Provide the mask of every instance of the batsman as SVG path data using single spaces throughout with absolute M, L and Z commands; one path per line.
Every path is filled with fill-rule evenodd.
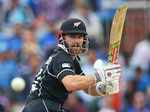
M 52 54 L 45 63 L 40 70 L 33 80 L 31 90 L 24 107 L 23 112 L 68 112 L 70 111 L 64 109 L 63 106 L 64 102 L 67 98 L 69 94 L 75 91 L 82 90 L 88 94 L 92 95 L 93 96 L 101 96 L 110 95 L 119 92 L 119 88 L 120 66 L 119 64 L 112 64 L 102 65 L 102 61 L 98 60 L 95 63 L 93 67 L 94 67 L 97 72 L 92 74 L 85 75 L 82 71 L 79 62 L 79 58 L 80 54 L 85 53 L 88 49 L 88 40 L 87 36 L 88 34 L 86 31 L 86 27 L 84 23 L 79 19 L 75 18 L 71 18 L 63 22 L 58 33 L 58 38 L 59 42 L 57 46 L 57 47 Z

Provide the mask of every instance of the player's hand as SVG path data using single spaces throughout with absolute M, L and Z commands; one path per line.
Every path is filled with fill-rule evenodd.
M 96 91 L 99 95 L 104 96 L 106 93 L 106 84 L 103 82 L 101 81 L 97 83 L 96 86 Z
M 101 82 L 99 81 L 105 82 L 103 80 L 105 79 L 104 72 L 103 67 L 104 69 L 104 64 L 102 60 L 98 59 L 99 60 L 96 60 L 93 66 L 96 71 L 95 75 L 94 73 L 96 82 Z
M 106 83 L 105 83 L 101 81 L 97 83 L 96 86 L 96 92 L 101 96 L 111 95 L 110 94 L 110 93 L 113 89 L 113 85 L 111 81 Z
M 99 88 L 100 92 L 102 89 L 102 93 L 104 93 L 108 95 L 118 93 L 119 91 L 119 85 L 120 71 L 121 71 L 120 69 L 120 65 L 118 64 L 109 64 L 104 66 L 101 61 L 98 61 L 98 63 L 97 61 L 95 65 L 94 63 L 94 67 L 97 72 L 95 75 L 97 83 L 97 88 Z M 101 87 L 105 87 L 105 89 L 102 88 L 101 90 Z M 101 86 L 100 84 L 104 85 L 106 86 Z
M 119 92 L 119 87 L 119 83 L 113 83 L 113 81 L 109 81 L 103 82 L 101 81 L 97 83 L 96 86 L 96 91 L 100 96 L 104 96 L 114 94 Z M 116 89 L 117 87 L 118 89 Z

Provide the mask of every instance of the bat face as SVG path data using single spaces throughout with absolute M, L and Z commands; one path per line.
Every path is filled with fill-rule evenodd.
M 112 24 L 110 36 L 109 51 L 109 57 L 108 61 L 109 63 L 113 63 L 113 64 L 117 63 L 118 58 L 119 56 L 119 52 L 121 40 L 123 28 L 126 14 L 128 6 L 127 4 L 123 5 L 122 7 L 118 8 L 114 17 Z

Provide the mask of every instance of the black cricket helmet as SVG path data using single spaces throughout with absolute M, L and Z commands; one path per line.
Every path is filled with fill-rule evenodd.
M 88 38 L 86 37 L 87 33 L 86 31 L 86 27 L 83 21 L 79 19 L 75 18 L 70 18 L 72 19 L 69 19 L 63 22 L 61 26 L 59 31 L 58 32 L 59 40 L 59 44 L 63 44 L 70 54 L 69 50 L 70 51 L 71 50 L 67 47 L 65 39 L 63 37 L 64 35 L 71 34 L 83 34 L 84 36 L 84 40 L 82 48 L 82 53 L 86 53 L 84 52 L 88 51 Z M 74 55 L 76 55 L 75 53 Z

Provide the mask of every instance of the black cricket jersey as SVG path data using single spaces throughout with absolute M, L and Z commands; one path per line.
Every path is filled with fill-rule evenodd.
M 66 100 L 69 93 L 72 93 L 68 91 L 67 91 L 62 82 L 61 81 L 66 75 L 70 75 L 70 74 L 74 75 L 75 74 L 84 75 L 82 72 L 81 68 L 77 59 L 73 60 L 70 54 L 63 50 L 64 49 L 58 48 L 52 53 L 52 54 L 42 67 L 37 75 L 36 75 L 34 80 L 33 81 L 30 93 L 30 95 L 28 96 L 32 97 L 43 98 L 51 100 L 61 104 L 63 104 L 65 100 Z

